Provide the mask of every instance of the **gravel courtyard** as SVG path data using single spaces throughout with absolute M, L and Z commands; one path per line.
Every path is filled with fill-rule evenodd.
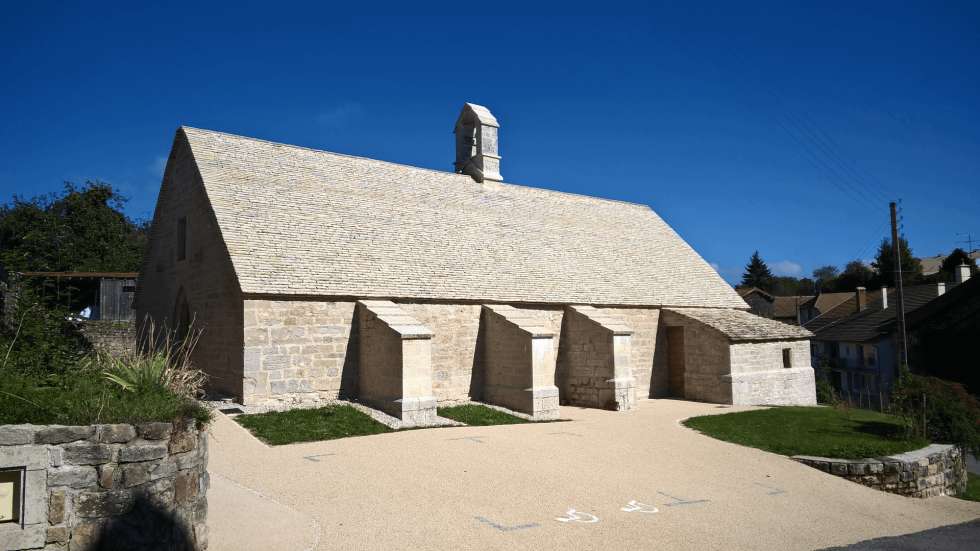
M 878 492 L 825 474 L 775 455 L 710 439 L 678 424 L 680 418 L 738 410 L 715 405 L 671 400 L 646 400 L 630 413 L 562 407 L 562 416 L 571 422 L 503 426 L 430 429 L 271 448 L 255 440 L 233 421 L 219 414 L 211 433 L 210 547 L 213 551 L 263 549 L 652 549 L 816 549 L 920 531 L 980 518 L 980 504 L 944 497 L 920 500 Z

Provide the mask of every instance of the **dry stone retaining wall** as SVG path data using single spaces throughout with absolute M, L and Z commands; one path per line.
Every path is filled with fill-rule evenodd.
M 127 321 L 107 320 L 89 320 L 80 323 L 80 331 L 95 349 L 103 351 L 114 356 L 121 356 L 133 351 L 136 344 L 136 330 L 135 323 L 131 320 Z
M 965 490 L 967 482 L 967 472 L 962 450 L 956 446 L 934 444 L 922 449 L 892 456 L 854 460 L 839 459 L 809 456 L 793 456 L 792 459 L 825 472 L 877 489 L 906 496 L 923 498 L 944 495 L 955 495 Z
M 16 468 L 24 470 L 22 522 L 0 524 L 0 549 L 6 551 L 32 549 L 51 551 L 86 551 L 110 544 L 113 549 L 207 549 L 207 434 L 191 421 L 185 422 L 76 426 L 0 425 L 0 469 Z

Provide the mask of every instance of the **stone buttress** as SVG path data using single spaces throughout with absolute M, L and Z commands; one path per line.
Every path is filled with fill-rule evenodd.
M 436 401 L 432 388 L 431 347 L 432 332 L 393 302 L 381 300 L 364 300 L 358 302 L 358 318 L 360 329 L 358 395 L 362 401 L 402 420 L 405 426 L 428 425 L 436 420 Z
M 559 414 L 558 389 L 554 384 L 556 360 L 554 332 L 547 328 L 547 323 L 538 312 L 501 305 L 483 305 L 483 322 L 485 326 L 484 362 L 485 376 L 483 398 L 488 402 L 533 416 L 536 420 L 557 419 Z

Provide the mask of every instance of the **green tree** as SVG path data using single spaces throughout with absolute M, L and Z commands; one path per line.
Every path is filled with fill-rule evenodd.
M 839 269 L 832 265 L 826 265 L 815 269 L 812 273 L 816 290 L 820 292 L 833 292 L 836 288 L 836 284 L 839 273 Z
M 770 292 L 773 290 L 775 280 L 772 273 L 766 264 L 761 258 L 758 251 L 755 251 L 751 257 L 749 262 L 745 268 L 745 273 L 743 273 L 741 285 L 748 287 L 755 287 Z
M 852 291 L 860 286 L 867 287 L 875 280 L 875 272 L 861 260 L 853 260 L 846 265 L 844 269 L 837 278 L 835 285 L 835 290 L 839 292 Z
M 880 245 L 872 266 L 875 272 L 874 284 L 879 285 L 893 286 L 895 280 L 896 263 L 894 258 L 892 242 L 888 239 L 883 239 Z M 922 278 L 922 269 L 920 261 L 913 256 L 911 249 L 906 239 L 899 237 L 900 261 L 903 284 L 913 284 Z
M 147 237 L 147 225 L 128 218 L 122 211 L 126 199 L 109 184 L 90 181 L 81 186 L 66 182 L 62 194 L 50 194 L 27 199 L 16 197 L 8 204 L 0 206 L 0 264 L 7 272 L 22 271 L 135 271 L 139 269 Z
M 953 279 L 956 270 L 958 266 L 965 264 L 970 267 L 970 273 L 975 276 L 978 272 L 978 268 L 974 259 L 970 258 L 967 252 L 960 248 L 956 248 L 944 259 L 940 267 L 940 281 L 949 281 Z

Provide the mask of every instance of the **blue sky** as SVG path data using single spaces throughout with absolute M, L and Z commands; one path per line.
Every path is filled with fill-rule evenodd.
M 969 231 L 980 240 L 980 2 L 867 3 L 787 3 L 663 4 L 627 17 L 418 16 L 410 17 L 346 16 L 320 4 L 194 4 L 156 8 L 104 3 L 53 4 L 25 2 L 5 6 L 0 32 L 0 200 L 58 190 L 65 180 L 103 179 L 124 190 L 131 216 L 150 218 L 174 130 L 182 124 L 437 169 L 453 170 L 452 123 L 464 100 L 488 105 L 501 123 L 502 172 L 506 181 L 649 204 L 729 280 L 736 280 L 751 252 L 757 248 L 778 274 L 807 275 L 814 267 L 870 257 L 888 222 L 887 200 L 901 197 L 905 233 L 919 256 L 948 251 Z M 453 4 L 431 13 L 461 13 Z

